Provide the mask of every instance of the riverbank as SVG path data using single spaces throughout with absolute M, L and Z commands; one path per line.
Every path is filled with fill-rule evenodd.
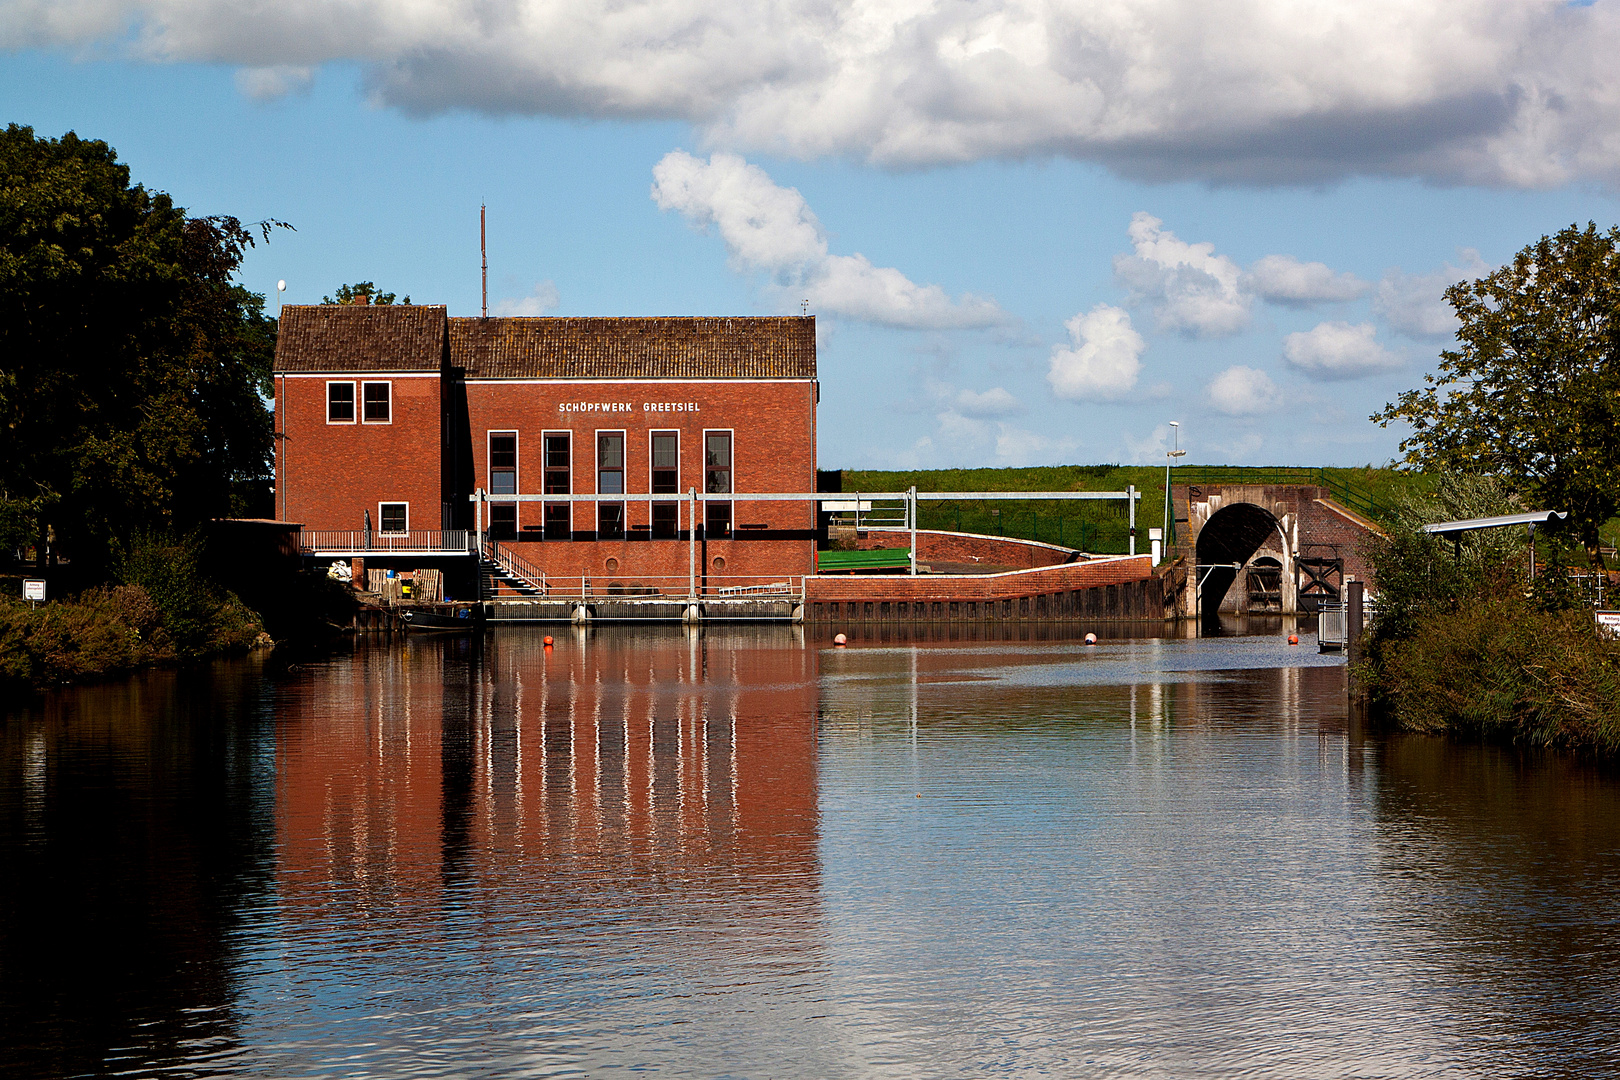
M 9 598 L 0 603 L 0 685 L 37 687 L 94 681 L 146 668 L 236 653 L 271 642 L 260 616 L 231 594 L 184 612 L 165 612 L 145 586 L 131 584 L 88 589 L 71 598 L 34 606 Z
M 146 538 L 136 541 L 119 562 L 115 582 L 84 588 L 36 606 L 20 600 L 20 578 L 14 576 L 0 592 L 0 687 L 39 687 L 99 681 L 143 669 L 198 661 L 280 644 L 315 645 L 339 635 L 351 624 L 355 600 L 348 588 L 316 572 L 273 566 L 238 575 L 227 583 L 209 569 L 202 543 L 196 539 Z
M 1610 760 L 1620 755 L 1620 642 L 1599 638 L 1590 609 L 1544 610 L 1522 596 L 1471 597 L 1452 611 L 1434 613 L 1415 620 L 1408 635 L 1382 644 L 1369 665 L 1368 682 L 1383 713 L 1397 730 L 1441 733 L 1473 740 L 1565 749 Z

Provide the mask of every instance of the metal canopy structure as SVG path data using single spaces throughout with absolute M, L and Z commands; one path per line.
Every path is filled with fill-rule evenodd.
M 1569 516 L 1567 512 L 1549 511 L 1536 511 L 1517 514 L 1428 524 L 1422 527 L 1422 532 L 1430 534 L 1449 535 L 1478 530 L 1523 525 L 1533 526 L 1549 524 L 1565 519 Z

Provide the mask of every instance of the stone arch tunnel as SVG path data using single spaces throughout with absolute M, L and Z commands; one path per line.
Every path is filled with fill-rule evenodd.
M 1362 551 L 1367 535 L 1380 531 L 1374 522 L 1332 500 L 1324 489 L 1307 485 L 1230 485 L 1174 486 L 1173 495 L 1178 527 L 1178 550 L 1190 559 L 1189 587 L 1182 593 L 1182 616 L 1216 621 L 1221 613 L 1256 614 L 1293 614 L 1315 612 L 1322 603 L 1337 601 L 1347 576 L 1370 581 Z

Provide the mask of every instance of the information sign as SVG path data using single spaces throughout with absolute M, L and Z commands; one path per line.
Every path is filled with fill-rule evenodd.
M 33 602 L 42 602 L 46 600 L 46 581 L 42 579 L 24 579 L 23 586 L 24 599 Z
M 1594 613 L 1599 633 L 1612 638 L 1620 638 L 1620 611 L 1609 611 L 1599 610 Z

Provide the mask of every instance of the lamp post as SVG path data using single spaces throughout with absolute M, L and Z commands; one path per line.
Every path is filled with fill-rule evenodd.
M 1169 425 L 1173 436 L 1173 448 L 1165 453 L 1167 458 L 1164 504 L 1164 525 L 1163 534 L 1167 549 L 1173 537 L 1172 524 L 1171 468 L 1175 459 L 1185 455 L 1184 451 L 1179 450 L 1179 422 L 1171 421 Z

